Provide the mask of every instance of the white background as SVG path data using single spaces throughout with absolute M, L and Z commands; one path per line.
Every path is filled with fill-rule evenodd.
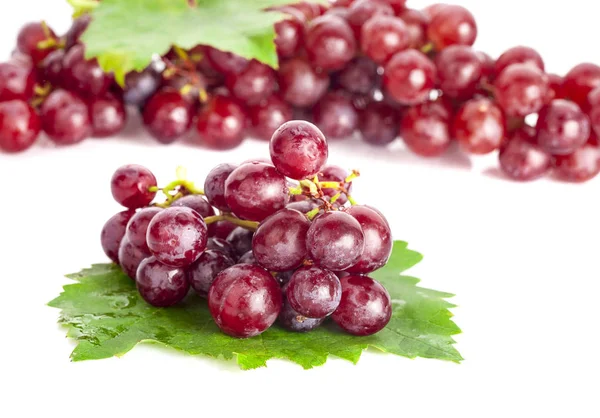
M 122 138 L 87 141 L 75 147 L 56 149 L 46 143 L 18 156 L 0 155 L 0 325 L 0 382 L 0 416 L 124 417 L 129 416 L 248 416 L 437 417 L 600 417 L 599 293 L 600 179 L 582 185 L 562 184 L 545 179 L 528 185 L 508 182 L 487 171 L 495 165 L 494 157 L 469 160 L 455 156 L 439 161 L 425 161 L 412 156 L 398 146 L 386 151 L 353 141 L 331 144 L 330 162 L 361 170 L 363 177 L 355 184 L 357 200 L 377 206 L 389 217 L 396 238 L 409 241 L 426 259 L 410 273 L 422 278 L 424 286 L 456 293 L 455 320 L 463 330 L 456 346 L 466 359 L 462 365 L 430 360 L 413 360 L 367 352 L 357 366 L 333 358 L 323 367 L 308 371 L 284 361 L 271 361 L 267 368 L 241 373 L 233 363 L 192 357 L 155 347 L 139 346 L 123 358 L 70 364 L 68 355 L 74 346 L 56 324 L 58 311 L 46 306 L 68 281 L 62 275 L 105 260 L 99 242 L 99 232 L 105 220 L 120 208 L 110 199 L 109 180 L 113 170 L 124 163 L 140 163 L 151 168 L 163 184 L 173 179 L 175 166 L 187 166 L 193 179 L 200 179 L 217 163 L 267 155 L 267 144 L 251 140 L 227 154 L 179 144 L 166 147 L 154 143 L 134 121 Z M 592 1 L 542 2 L 538 0 L 458 1 L 473 11 L 480 26 L 479 48 L 495 55 L 518 43 L 533 46 L 541 52 L 550 71 L 562 73 L 581 61 L 599 62 L 597 8 Z M 60 32 L 68 27 L 69 7 L 61 0 L 29 0 L 0 5 L 0 56 L 7 58 L 19 27 L 27 21 L 45 19 Z M 426 6 L 430 0 L 408 2 L 414 7 Z

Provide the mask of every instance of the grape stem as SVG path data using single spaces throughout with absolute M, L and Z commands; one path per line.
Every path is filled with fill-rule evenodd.
M 227 214 L 212 216 L 204 218 L 205 224 L 209 225 L 216 222 L 222 221 L 226 221 L 249 230 L 254 231 L 258 228 L 259 224 L 258 222 L 243 220 L 239 219 Z

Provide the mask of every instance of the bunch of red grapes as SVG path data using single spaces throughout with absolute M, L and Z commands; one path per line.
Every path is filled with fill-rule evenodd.
M 350 194 L 351 182 L 357 173 L 348 173 L 336 166 L 326 166 L 328 147 L 325 136 L 317 127 L 307 121 L 288 121 L 275 132 L 270 143 L 271 162 L 249 161 L 240 165 L 220 164 L 207 175 L 203 192 L 186 180 L 178 180 L 159 190 L 153 173 L 141 166 L 128 165 L 118 169 L 111 180 L 112 193 L 116 201 L 128 209 L 113 216 L 102 229 L 101 240 L 104 252 L 134 280 L 143 299 L 153 306 L 166 307 L 177 304 L 187 296 L 190 288 L 207 300 L 211 315 L 221 330 L 232 336 L 246 338 L 262 333 L 277 321 L 291 331 L 304 332 L 317 328 L 330 316 L 345 332 L 360 336 L 371 335 L 383 329 L 391 319 L 391 299 L 385 288 L 367 275 L 387 264 L 392 248 L 392 238 L 389 225 L 383 214 L 371 207 L 356 204 Z M 166 202 L 152 205 L 158 190 L 167 196 Z
M 587 181 L 600 172 L 600 66 L 588 63 L 577 65 L 563 77 L 545 72 L 543 58 L 532 48 L 520 46 L 509 49 L 496 60 L 472 47 L 477 37 L 477 25 L 470 11 L 458 5 L 436 4 L 420 11 L 406 7 L 406 0 L 337 0 L 327 7 L 306 2 L 275 8 L 289 17 L 276 24 L 276 43 L 280 64 L 278 69 L 200 44 L 188 52 L 176 47 L 142 72 L 128 74 L 124 88 L 117 86 L 109 75 L 102 72 L 95 60 L 84 60 L 84 46 L 77 41 L 91 19 L 87 15 L 76 20 L 67 34 L 60 39 L 44 24 L 29 24 L 19 32 L 17 53 L 9 62 L 0 65 L 0 148 L 12 152 L 29 148 L 42 129 L 57 144 L 73 144 L 89 136 L 115 135 L 125 124 L 125 103 L 137 107 L 150 134 L 162 143 L 170 143 L 184 136 L 209 148 L 224 149 L 237 146 L 249 135 L 268 140 L 280 124 L 292 119 L 312 120 L 331 140 L 357 136 L 374 145 L 384 146 L 401 137 L 408 149 L 423 157 L 441 156 L 456 141 L 465 153 L 481 155 L 498 151 L 501 170 L 510 178 L 523 181 L 535 179 L 551 172 L 558 178 L 569 181 Z M 537 122 L 530 125 L 524 119 L 537 114 Z

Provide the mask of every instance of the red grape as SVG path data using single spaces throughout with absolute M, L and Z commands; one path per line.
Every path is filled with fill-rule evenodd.
M 307 332 L 316 328 L 324 322 L 325 318 L 307 318 L 301 315 L 290 307 L 289 303 L 284 298 L 284 302 L 278 318 L 278 323 L 286 329 L 295 332 Z
M 369 143 L 376 145 L 387 145 L 396 139 L 398 135 L 398 125 L 397 121 L 399 116 L 399 112 L 395 108 L 384 102 L 371 102 L 359 113 L 359 127 L 362 139 Z
M 32 22 L 23 26 L 19 32 L 17 39 L 17 49 L 31 58 L 34 65 L 37 65 L 43 61 L 51 52 L 55 50 L 58 40 L 56 34 L 43 22 Z M 40 43 L 45 41 L 54 41 L 54 46 L 48 47 L 40 46 Z
M 258 104 L 250 107 L 249 110 L 250 119 L 252 124 L 252 131 L 259 139 L 270 140 L 274 132 L 283 124 L 291 120 L 293 116 L 293 111 L 290 105 L 285 101 L 281 99 L 278 95 L 275 94 L 262 101 Z
M 126 121 L 126 113 L 124 103 L 111 94 L 106 94 L 102 96 L 97 96 L 89 100 L 88 104 L 90 117 L 92 125 L 92 135 L 96 137 L 106 137 L 115 135 L 120 132 L 124 128 Z
M 538 112 L 545 104 L 549 96 L 548 77 L 540 70 L 536 67 L 530 64 L 512 64 L 503 71 L 496 79 L 494 83 L 494 90 L 496 100 L 508 116 L 517 117 L 524 117 L 530 114 Z
M 241 57 L 230 52 L 222 51 L 212 47 L 207 47 L 205 51 L 206 57 L 212 66 L 214 68 L 218 71 L 225 74 L 236 74 L 242 71 L 247 66 L 249 61 L 245 58 Z
M 276 35 L 275 42 L 277 49 L 278 56 L 281 58 L 290 58 L 296 56 L 299 52 L 303 45 L 304 28 L 305 20 L 303 16 L 290 7 L 278 10 L 288 14 L 287 18 L 275 24 L 275 29 Z
M 591 179 L 600 173 L 600 149 L 596 146 L 590 144 L 586 144 L 576 149 L 572 154 L 555 156 L 553 161 L 554 171 L 558 178 L 566 181 L 575 182 L 583 182 Z
M 528 129 L 520 129 L 512 134 L 507 143 L 501 150 L 499 155 L 500 167 L 505 174 L 512 179 L 520 181 L 528 181 L 536 179 L 547 173 L 550 168 L 551 160 L 551 156 L 535 143 L 535 130 L 531 134 Z
M 39 117 L 35 110 L 23 100 L 11 100 L 10 101 L 0 102 L 0 150 L 8 152 L 21 152 L 31 147 L 37 138 L 41 129 L 41 122 Z
M 420 156 L 429 157 L 434 157 L 442 154 L 447 150 L 451 143 L 450 127 L 451 111 L 441 100 L 431 102 L 427 102 L 409 109 L 405 113 L 402 118 L 400 125 L 400 133 L 402 138 L 409 149 Z
M 582 63 L 570 70 L 564 78 L 563 87 L 563 96 L 575 102 L 582 108 L 586 108 L 587 98 L 588 94 L 595 88 L 600 86 L 600 66 L 589 63 Z
M 33 69 L 13 62 L 6 62 L 4 63 L 0 63 L 0 101 L 6 101 L 15 99 L 24 100 L 28 100 L 33 97 L 35 82 L 36 84 L 36 75 Z
M 328 93 L 317 103 L 313 109 L 313 120 L 322 131 L 325 136 L 331 139 L 339 139 L 348 138 L 355 131 L 358 126 L 358 114 L 351 97 L 349 95 L 334 91 Z
M 379 78 L 377 71 L 377 66 L 371 59 L 364 57 L 356 57 L 336 75 L 336 80 L 342 88 L 351 93 L 362 94 L 369 94 L 377 86 Z
M 309 107 L 314 105 L 324 95 L 328 88 L 330 83 L 328 75 L 312 68 L 308 62 L 301 58 L 293 58 L 281 64 L 279 71 L 279 85 L 283 98 L 289 103 L 294 106 L 301 107 Z
M 131 245 L 135 246 L 149 253 L 149 249 L 147 245 L 147 232 L 150 222 L 162 209 L 158 207 L 148 207 L 140 210 L 133 215 L 127 224 L 126 235 L 127 239 Z
M 50 83 L 55 88 L 64 86 L 62 75 L 63 73 L 63 63 L 65 52 L 61 49 L 51 52 L 41 63 L 38 69 L 38 76 L 40 81 Z
M 416 9 L 406 9 L 397 16 L 404 21 L 409 35 L 409 47 L 417 49 L 421 48 L 427 43 L 427 30 L 430 20 L 426 14 Z
M 120 244 L 118 256 L 120 266 L 127 276 L 134 280 L 136 280 L 137 271 L 142 261 L 152 256 L 147 248 L 141 248 L 132 244 L 127 237 L 124 237 Z
M 547 74 L 548 80 L 548 89 L 549 87 L 548 96 L 548 102 L 554 99 L 558 99 L 563 98 L 562 86 L 564 81 L 562 77 L 558 75 L 550 73 L 551 74 Z
M 476 91 L 483 74 L 483 64 L 480 57 L 471 47 L 462 45 L 451 45 L 440 52 L 436 57 L 435 61 L 440 88 L 444 94 L 449 97 L 462 100 L 466 100 L 474 95 Z
M 142 261 L 137 272 L 136 283 L 138 291 L 144 300 L 151 305 L 158 307 L 168 307 L 176 304 L 183 300 L 188 293 L 189 289 L 189 284 L 186 279 L 183 269 L 170 267 L 161 263 L 153 256 Z
M 291 308 L 303 316 L 310 318 L 323 318 L 332 314 L 339 305 L 342 292 L 340 281 L 337 276 L 330 271 L 314 266 L 307 266 L 299 269 L 294 273 L 285 287 L 286 298 Z
M 540 111 L 536 127 L 537 131 L 537 142 L 544 150 L 552 154 L 559 155 L 571 154 L 578 148 L 587 142 L 589 138 L 591 129 L 589 119 L 581 110 L 577 104 L 565 100 L 559 99 L 554 100 Z
M 119 204 L 131 209 L 137 209 L 149 205 L 155 197 L 156 193 L 149 190 L 152 187 L 156 187 L 157 183 L 156 179 L 152 172 L 143 166 L 131 164 L 123 166 L 117 169 L 113 175 L 111 181 L 111 191 L 114 198 Z
M 333 71 L 340 70 L 354 58 L 357 46 L 355 38 L 351 28 L 345 20 L 336 16 L 330 15 L 326 15 L 314 19 L 307 27 L 305 38 L 305 47 L 309 60 L 313 66 L 320 68 L 326 71 Z
M 254 232 L 249 230 L 242 227 L 235 227 L 231 233 L 227 236 L 226 241 L 231 245 L 234 250 L 236 257 L 241 257 L 252 250 L 252 241 Z
M 276 87 L 276 75 L 273 69 L 264 64 L 256 60 L 252 60 L 241 72 L 234 74 L 228 74 L 226 77 L 226 85 L 233 96 L 239 99 L 246 104 L 255 104 L 266 98 L 272 94 Z
M 200 135 L 201 143 L 211 148 L 223 150 L 233 148 L 239 145 L 244 140 L 247 115 L 245 109 L 238 101 L 230 97 L 219 95 L 215 95 L 198 114 L 196 129 Z
M 415 105 L 426 101 L 429 97 L 431 90 L 435 87 L 436 73 L 435 65 L 431 62 L 427 56 L 416 50 L 407 50 L 394 55 L 386 65 L 384 74 L 383 83 L 387 91 L 394 100 L 403 105 Z
M 500 148 L 505 141 L 506 129 L 506 122 L 502 110 L 490 100 L 485 98 L 468 100 L 456 113 L 452 126 L 452 136 L 458 140 L 462 148 L 467 152 L 474 154 L 486 154 Z
M 71 93 L 61 89 L 53 91 L 45 100 L 42 105 L 40 110 L 42 125 L 44 131 L 52 141 L 59 145 L 70 145 L 80 142 L 92 133 L 92 127 L 87 106 L 83 100 Z
M 446 5 L 438 10 L 432 17 L 427 31 L 428 37 L 433 44 L 436 50 L 440 51 L 451 45 L 473 45 L 477 36 L 477 26 L 474 17 L 466 8 L 456 5 Z
M 499 76 L 505 69 L 514 64 L 526 64 L 539 69 L 543 73 L 545 69 L 545 65 L 543 60 L 539 53 L 530 47 L 518 46 L 509 49 L 502 54 L 496 61 L 495 68 L 495 75 Z
M 203 298 L 207 298 L 210 287 L 218 274 L 224 270 L 234 265 L 234 261 L 232 259 L 222 252 L 208 249 L 204 252 L 197 261 L 190 266 L 186 271 L 187 279 L 193 289 Z
M 362 51 L 375 62 L 379 64 L 384 64 L 395 54 L 406 49 L 410 46 L 410 36 L 407 28 L 401 19 L 393 16 L 380 15 L 376 15 L 363 24 L 360 38 Z
M 143 118 L 144 124 L 152 136 L 160 142 L 164 144 L 172 143 L 186 133 L 190 128 L 192 121 L 192 108 L 189 103 L 178 91 L 167 89 L 159 92 L 153 95 L 145 106 L 143 112 Z
M 237 165 L 224 163 L 217 166 L 210 171 L 205 180 L 204 191 L 207 198 L 211 205 L 225 212 L 229 211 L 225 198 L 225 183 L 230 174 L 237 168 Z
M 360 38 L 361 31 L 364 23 L 374 16 L 380 14 L 392 16 L 394 15 L 394 10 L 390 5 L 381 1 L 367 0 L 356 0 L 348 9 L 348 13 L 347 20 L 355 35 L 356 39 Z
M 99 65 L 96 58 L 88 60 L 84 57 L 84 45 L 74 45 L 65 55 L 63 61 L 63 73 L 62 75 L 65 87 L 79 94 L 89 96 L 96 96 L 104 94 L 108 89 L 112 81 L 112 77 L 105 73 Z
M 119 263 L 119 250 L 122 240 L 124 239 L 128 222 L 135 213 L 134 211 L 130 210 L 117 213 L 108 220 L 103 227 L 101 233 L 101 245 L 106 255 L 115 263 Z
M 360 224 L 365 236 L 365 245 L 364 250 L 357 263 L 345 271 L 355 274 L 365 274 L 370 273 L 382 267 L 387 263 L 392 251 L 393 241 L 390 227 L 388 222 L 381 213 L 367 206 L 352 206 L 345 211 L 355 218 Z

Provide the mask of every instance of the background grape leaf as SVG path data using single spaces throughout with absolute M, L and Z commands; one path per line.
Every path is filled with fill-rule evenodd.
M 68 327 L 68 335 L 78 343 L 70 357 L 75 361 L 106 358 L 123 355 L 140 342 L 153 341 L 195 355 L 204 355 L 229 359 L 236 357 L 241 369 L 251 369 L 264 366 L 270 358 L 286 358 L 308 369 L 325 363 L 330 354 L 356 363 L 364 350 L 370 347 L 386 352 L 411 358 L 422 357 L 460 362 L 463 358 L 454 347 L 453 336 L 461 331 L 451 319 L 452 315 L 449 310 L 453 305 L 446 301 L 450 294 L 417 287 L 418 279 L 400 275 L 404 271 L 418 263 L 422 258 L 420 254 L 408 249 L 406 242 L 396 241 L 390 262 L 385 267 L 371 275 L 385 285 L 393 300 L 393 316 L 388 326 L 378 334 L 368 337 L 356 337 L 344 333 L 330 323 L 310 333 L 302 334 L 289 332 L 276 326 L 257 337 L 243 340 L 230 337 L 221 333 L 210 316 L 206 302 L 191 294 L 181 305 L 166 309 L 155 308 L 147 304 L 140 298 L 132 281 L 121 272 L 118 266 L 109 264 L 96 265 L 79 273 L 67 276 L 78 282 L 64 287 L 64 292 L 48 305 L 62 309 L 59 322 Z
M 221 50 L 233 52 L 249 59 L 254 58 L 277 69 L 278 62 L 274 41 L 275 36 L 274 23 L 285 18 L 286 14 L 264 11 L 268 7 L 288 4 L 294 1 L 286 0 L 197 0 L 197 7 L 190 7 L 188 0 L 104 0 L 90 12 L 94 18 L 82 37 L 86 47 L 86 57 L 97 57 L 102 68 L 106 71 L 113 71 L 118 82 L 122 84 L 125 74 L 132 70 L 141 71 L 149 64 L 154 54 L 165 54 L 173 44 L 185 49 L 190 49 L 199 44 L 211 45 Z M 327 0 L 313 0 L 325 4 Z

